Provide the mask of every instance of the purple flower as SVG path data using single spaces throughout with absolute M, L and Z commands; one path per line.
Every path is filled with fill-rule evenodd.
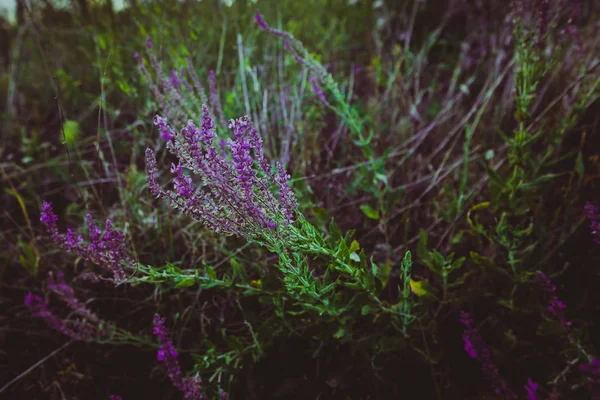
M 555 294 L 556 286 L 552 284 L 551 280 L 543 272 L 539 272 L 537 276 L 538 280 L 542 285 L 545 293 L 548 300 L 548 304 L 547 309 L 555 318 L 559 322 L 561 326 L 568 330 L 571 327 L 572 323 L 566 319 L 564 311 L 566 305 L 561 301 L 558 298 Z
M 109 400 L 123 400 L 121 396 L 117 395 L 111 395 L 109 398 Z
M 44 319 L 48 325 L 57 331 L 75 340 L 88 341 L 108 337 L 110 332 L 107 325 L 82 303 L 75 296 L 74 290 L 68 285 L 64 281 L 62 272 L 58 270 L 56 280 L 54 280 L 51 275 L 48 280 L 48 288 L 58 296 L 67 306 L 70 310 L 69 318 L 65 319 L 61 318 L 54 314 L 49 308 L 49 304 L 39 296 L 28 293 L 24 302 L 34 316 Z
M 268 25 L 265 20 L 263 15 L 261 13 L 257 12 L 255 15 L 255 23 L 259 25 L 259 27 L 263 30 L 267 30 L 269 29 Z
M 179 158 L 179 163 L 172 166 L 171 171 L 174 175 L 174 191 L 164 191 L 156 181 L 156 161 L 152 150 L 146 149 L 146 157 L 148 177 L 147 182 L 154 196 L 168 198 L 173 206 L 217 232 L 245 237 L 249 239 L 258 239 L 267 231 L 275 231 L 278 225 L 284 228 L 293 222 L 297 205 L 295 197 L 288 184 L 289 174 L 277 163 L 277 174 L 273 174 L 271 165 L 264 155 L 262 150 L 263 142 L 247 116 L 230 122 L 229 127 L 233 132 L 233 137 L 227 141 L 225 147 L 222 140 L 215 144 L 215 125 L 206 106 L 203 106 L 202 126 L 199 130 L 190 120 L 180 134 L 167 144 L 168 149 Z M 191 176 L 183 174 L 184 168 L 201 177 L 201 186 L 194 186 Z M 279 199 L 270 190 L 275 184 L 279 190 Z M 174 130 L 161 120 L 164 124 L 163 129 Z M 227 158 L 227 147 L 232 158 Z
M 162 362 L 166 366 L 169 377 L 175 386 L 184 393 L 184 398 L 192 400 L 200 400 L 205 398 L 202 394 L 199 378 L 183 377 L 179 363 L 177 359 L 178 355 L 170 338 L 170 331 L 165 325 L 165 319 L 156 313 L 153 323 L 153 334 L 158 337 L 159 342 L 161 346 L 157 354 L 157 359 Z
M 177 76 L 177 71 L 174 69 L 172 69 L 171 72 L 170 82 L 175 89 L 178 89 L 181 83 L 178 77 Z
M 66 234 L 59 233 L 56 224 L 58 219 L 55 214 L 50 203 L 44 201 L 43 208 L 40 219 L 46 226 L 47 231 L 51 236 L 52 240 L 66 251 L 74 253 L 86 260 L 102 267 L 109 271 L 113 274 L 113 278 L 101 278 L 105 280 L 120 282 L 125 280 L 126 274 L 122 267 L 123 263 L 131 268 L 135 267 L 136 263 L 129 255 L 124 240 L 124 235 L 120 232 L 113 229 L 111 220 L 106 220 L 105 233 L 95 224 L 91 215 L 87 213 L 88 233 L 89 244 L 84 244 L 82 236 L 76 236 L 72 230 L 68 228 Z M 90 277 L 100 279 L 92 274 Z
M 311 88 L 312 92 L 316 94 L 316 95 L 319 100 L 323 105 L 328 106 L 328 103 L 325 95 L 321 87 L 318 82 L 317 78 L 313 75 L 309 76 L 309 80 L 311 83 Z
M 225 118 L 222 107 L 220 102 L 214 70 L 210 70 L 209 75 L 210 100 L 213 109 L 216 113 L 219 119 L 219 121 L 222 127 L 227 126 Z
M 461 316 L 460 321 L 465 327 L 463 335 L 464 346 L 465 350 L 471 358 L 478 360 L 480 364 L 485 377 L 491 385 L 495 393 L 502 396 L 506 399 L 517 399 L 517 397 L 508 387 L 493 361 L 489 350 L 475 327 L 472 319 L 468 313 L 461 311 Z
M 528 395 L 528 400 L 537 400 L 537 390 L 539 385 L 533 381 L 529 377 L 527 384 L 525 385 L 525 389 Z
M 594 242 L 600 245 L 600 212 L 596 206 L 590 202 L 586 202 L 584 209 L 587 217 L 589 221 L 589 228 L 593 231 L 591 232 Z
M 154 119 L 154 125 L 158 127 L 159 128 L 160 136 L 164 141 L 168 141 L 172 140 L 175 136 L 175 132 L 168 126 L 167 119 L 156 115 Z

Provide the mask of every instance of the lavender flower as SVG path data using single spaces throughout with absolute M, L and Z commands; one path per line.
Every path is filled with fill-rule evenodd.
M 109 325 L 105 324 L 100 318 L 75 297 L 74 290 L 64 282 L 63 273 L 59 271 L 55 280 L 50 276 L 48 280 L 48 288 L 53 292 L 65 303 L 72 313 L 67 319 L 63 319 L 54 314 L 49 308 L 49 303 L 39 296 L 28 293 L 24 302 L 34 316 L 42 318 L 55 330 L 75 340 L 86 341 L 95 340 L 107 337 L 110 335 Z M 75 316 L 78 318 L 71 318 Z
M 590 202 L 586 202 L 584 209 L 587 217 L 589 221 L 589 227 L 592 231 L 591 233 L 595 243 L 600 244 L 600 212 L 596 206 Z
M 539 385 L 533 381 L 529 377 L 527 384 L 525 385 L 525 389 L 527 393 L 528 397 L 528 400 L 537 400 L 537 390 Z
M 148 185 L 153 195 L 171 200 L 173 206 L 211 229 L 224 234 L 245 237 L 250 240 L 257 240 L 263 237 L 265 230 L 272 231 L 278 228 L 283 229 L 294 221 L 297 204 L 295 197 L 287 182 L 289 177 L 280 164 L 276 164 L 277 173 L 273 173 L 271 165 L 263 154 L 262 141 L 248 117 L 244 117 L 230 121 L 229 127 L 233 132 L 233 137 L 226 142 L 226 147 L 229 151 L 229 156 L 222 146 L 219 150 L 215 142 L 215 125 L 206 106 L 203 106 L 202 126 L 198 129 L 191 120 L 167 145 L 168 149 L 179 158 L 179 163 L 172 166 L 171 171 L 174 176 L 174 184 L 172 192 L 163 190 L 156 181 L 156 160 L 151 149 L 146 149 L 147 177 Z M 201 184 L 197 187 L 192 184 L 192 178 L 184 173 L 184 168 L 201 177 Z M 278 199 L 271 191 L 272 184 L 278 187 Z M 176 131 L 166 125 L 166 120 L 160 119 L 171 132 Z
M 144 76 L 165 120 L 167 119 L 179 125 L 183 125 L 187 122 L 187 118 L 199 119 L 202 109 L 202 104 L 206 104 L 218 117 L 222 128 L 226 127 L 227 123 L 219 100 L 214 72 L 210 71 L 210 101 L 203 86 L 194 70 L 191 59 L 188 58 L 187 72 L 191 78 L 192 84 L 186 79 L 184 67 L 179 72 L 172 68 L 167 74 L 162 68 L 154 52 L 151 39 L 149 37 L 146 42 L 147 54 L 149 63 L 154 71 L 155 78 L 150 74 L 144 65 L 144 61 L 137 51 L 134 56 L 138 61 L 140 71 Z M 174 134 L 163 127 L 155 119 L 155 125 L 159 126 L 162 140 L 172 140 L 168 137 Z
M 158 337 L 161 346 L 157 354 L 157 359 L 165 364 L 169 377 L 175 386 L 184 393 L 184 398 L 192 400 L 203 400 L 207 398 L 202 395 L 202 391 L 199 378 L 183 377 L 182 372 L 177 359 L 178 355 L 170 338 L 170 331 L 165 325 L 165 320 L 160 315 L 156 314 L 153 323 L 153 334 Z
M 552 284 L 551 280 L 542 272 L 538 272 L 538 279 L 543 286 L 543 289 L 546 295 L 548 300 L 548 304 L 547 308 L 550 313 L 555 317 L 562 327 L 568 330 L 571 327 L 572 323 L 566 319 L 564 311 L 566 305 L 561 301 L 558 298 L 555 294 L 556 286 Z
M 209 78 L 210 98 L 211 104 L 219 119 L 219 121 L 222 127 L 227 126 L 225 118 L 219 97 L 218 92 L 214 70 L 210 70 L 209 74 Z
M 478 360 L 480 364 L 485 377 L 490 383 L 495 393 L 502 396 L 506 399 L 517 399 L 517 397 L 508 387 L 492 360 L 491 354 L 477 330 L 474 326 L 474 322 L 468 313 L 461 311 L 461 316 L 460 321 L 465 327 L 463 335 L 464 346 L 465 350 L 470 357 Z
M 73 252 L 88 261 L 96 264 L 111 272 L 114 278 L 101 278 L 93 274 L 89 274 L 88 277 L 95 280 L 100 279 L 118 282 L 123 282 L 126 278 L 126 274 L 122 266 L 123 264 L 132 269 L 136 267 L 136 263 L 129 255 L 124 242 L 124 236 L 122 232 L 113 230 L 112 223 L 109 219 L 106 220 L 105 231 L 104 233 L 94 222 L 90 214 L 86 215 L 89 233 L 89 244 L 84 244 L 82 236 L 76 236 L 72 230 L 68 229 L 66 234 L 59 233 L 56 223 L 58 219 L 53 210 L 51 203 L 44 201 L 40 220 L 45 226 L 53 241 L 60 246 L 67 252 Z
M 317 80 L 314 76 L 311 75 L 309 79 L 311 83 L 311 88 L 312 92 L 316 94 L 316 95 L 319 100 L 323 105 L 328 106 L 328 103 L 325 95 Z

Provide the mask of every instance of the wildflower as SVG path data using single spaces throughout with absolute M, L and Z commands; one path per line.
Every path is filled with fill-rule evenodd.
M 172 69 L 167 73 L 163 71 L 153 49 L 151 38 L 149 37 L 146 42 L 147 52 L 149 63 L 154 71 L 156 81 L 144 65 L 144 61 L 138 52 L 133 53 L 138 62 L 138 66 L 140 71 L 144 76 L 165 120 L 167 119 L 178 124 L 185 124 L 188 117 L 198 119 L 202 109 L 202 104 L 208 105 L 209 109 L 219 117 L 219 122 L 223 128 L 227 125 L 218 96 L 215 76 L 212 70 L 210 74 L 210 101 L 203 86 L 194 70 L 191 59 L 187 58 L 187 71 L 192 81 L 193 85 L 185 78 L 185 67 L 179 71 Z M 163 127 L 155 119 L 155 125 L 159 126 L 162 140 L 171 140 L 170 136 L 174 134 Z
M 261 29 L 265 30 L 269 29 L 268 25 L 265 20 L 263 15 L 258 12 L 257 12 L 255 16 L 255 23 L 257 23 Z
M 537 400 L 537 390 L 539 385 L 533 381 L 529 377 L 527 384 L 525 385 L 525 389 L 527 393 L 528 396 L 528 400 Z
M 460 321 L 465 327 L 463 335 L 464 346 L 465 350 L 470 357 L 478 360 L 480 364 L 485 377 L 490 383 L 495 393 L 502 396 L 506 399 L 516 399 L 517 397 L 508 387 L 492 360 L 491 354 L 477 330 L 474 326 L 474 322 L 468 313 L 461 311 L 461 316 Z
M 165 319 L 156 313 L 153 323 L 153 334 L 158 337 L 159 342 L 161 346 L 157 354 L 157 359 L 165 364 L 169 377 L 175 386 L 184 393 L 185 399 L 196 400 L 205 399 L 204 395 L 203 397 L 199 378 L 183 377 L 179 363 L 177 359 L 178 355 L 170 338 L 170 331 L 165 325 Z
M 100 278 L 93 274 L 88 275 L 90 278 L 121 282 L 125 280 L 126 274 L 122 266 L 124 264 L 131 268 L 135 268 L 136 264 L 134 260 L 129 256 L 124 241 L 124 236 L 122 232 L 114 230 L 110 219 L 106 219 L 105 229 L 104 233 L 94 222 L 91 214 L 87 214 L 88 232 L 89 244 L 84 244 L 82 236 L 76 236 L 72 230 L 68 229 L 66 234 L 59 233 L 56 223 L 58 219 L 53 210 L 51 203 L 44 201 L 40 220 L 45 226 L 53 241 L 64 249 L 65 251 L 74 253 L 86 260 L 96 264 L 108 270 L 113 274 L 113 278 Z
M 555 296 L 556 287 L 550 280 L 543 272 L 538 272 L 538 278 L 539 282 L 543 285 L 543 289 L 548 299 L 548 303 L 547 310 L 555 317 L 562 327 L 569 329 L 572 324 L 570 321 L 567 321 L 564 312 L 566 305 Z
M 313 93 L 315 93 L 320 102 L 327 107 L 328 103 L 326 97 L 322 89 L 318 83 L 318 81 L 315 77 L 311 75 L 309 79 L 311 83 L 311 89 Z
M 284 228 L 293 222 L 297 205 L 295 197 L 287 182 L 289 177 L 280 164 L 276 164 L 277 173 L 273 173 L 271 165 L 263 154 L 262 141 L 248 117 L 231 120 L 229 126 L 234 136 L 224 144 L 215 144 L 215 125 L 206 106 L 203 106 L 202 126 L 198 129 L 191 120 L 167 145 L 168 149 L 179 158 L 178 164 L 171 167 L 171 172 L 174 176 L 173 191 L 165 191 L 157 183 L 155 177 L 157 169 L 154 154 L 150 149 L 146 149 L 147 177 L 148 185 L 153 195 L 169 199 L 174 207 L 214 230 L 225 234 L 245 237 L 253 241 L 263 236 L 265 229 L 272 231 L 279 227 Z M 192 185 L 192 178 L 184 173 L 184 169 L 200 176 L 202 181 L 198 188 Z M 278 187 L 278 199 L 271 191 L 272 184 Z M 169 126 L 170 132 L 175 132 Z
M 58 296 L 67 306 L 71 310 L 71 315 L 79 317 L 76 318 L 63 319 L 54 314 L 49 308 L 49 303 L 31 292 L 26 295 L 24 303 L 30 310 L 34 316 L 44 319 L 53 329 L 75 340 L 86 341 L 94 340 L 100 338 L 107 337 L 110 332 L 107 325 L 81 302 L 75 296 L 74 290 L 68 285 L 64 281 L 62 272 L 59 271 L 55 281 L 51 275 L 48 280 L 48 288 Z

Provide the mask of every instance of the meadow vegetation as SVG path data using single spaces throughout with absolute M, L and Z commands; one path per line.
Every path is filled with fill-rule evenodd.
M 2 19 L 0 78 L 1 281 L 1 397 L 37 399 L 515 399 L 600 399 L 600 292 L 600 8 L 587 0 L 410 0 L 275 0 L 129 1 L 126 8 L 116 11 L 111 1 L 83 0 L 68 3 L 18 1 L 16 25 Z

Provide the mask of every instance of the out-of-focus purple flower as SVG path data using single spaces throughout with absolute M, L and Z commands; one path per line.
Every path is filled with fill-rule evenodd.
M 594 241 L 600 245 L 600 212 L 596 206 L 590 202 L 586 202 L 584 209 L 586 215 L 589 221 L 589 227 L 592 231 L 591 233 Z
M 94 263 L 108 270 L 113 274 L 113 278 L 101 278 L 107 280 L 121 282 L 125 280 L 126 274 L 122 266 L 124 264 L 132 268 L 137 264 L 129 255 L 125 245 L 123 233 L 113 230 L 111 221 L 107 219 L 104 233 L 94 222 L 92 217 L 89 213 L 86 217 L 88 223 L 89 239 L 90 244 L 84 244 L 82 236 L 76 236 L 69 228 L 66 234 L 59 233 L 56 224 L 58 219 L 53 211 L 51 203 L 44 201 L 40 220 L 45 226 L 53 241 L 60 246 L 66 251 L 75 253 L 87 261 Z
M 566 306 L 563 302 L 559 300 L 555 293 L 556 291 L 556 286 L 552 284 L 552 283 L 548 276 L 542 272 L 539 272 L 537 276 L 538 280 L 542 285 L 547 298 L 548 302 L 547 310 L 555 317 L 562 327 L 568 330 L 571 327 L 572 323 L 566 319 L 564 311 Z
M 265 30 L 269 29 L 268 25 L 265 20 L 263 15 L 260 13 L 258 11 L 255 15 L 255 23 L 257 23 L 261 29 Z
M 192 400 L 204 400 L 205 398 L 202 394 L 200 378 L 184 377 L 177 359 L 178 355 L 170 338 L 170 331 L 165 324 L 165 319 L 156 313 L 153 323 L 153 333 L 158 339 L 161 346 L 157 354 L 157 359 L 165 365 L 167 369 L 169 377 L 175 386 L 184 393 L 184 398 Z
M 309 80 L 311 83 L 311 89 L 315 94 L 319 100 L 323 105 L 328 106 L 328 102 L 324 93 L 320 85 L 319 84 L 318 79 L 313 75 L 309 76 Z
M 167 141 L 171 140 L 175 137 L 176 133 L 168 126 L 167 119 L 156 115 L 154 119 L 154 125 L 158 127 L 161 139 L 165 141 Z
M 176 89 L 178 89 L 181 83 L 180 80 L 177 75 L 177 71 L 174 69 L 171 70 L 170 81 L 172 86 Z
M 468 313 L 461 311 L 461 316 L 460 321 L 465 327 L 463 335 L 464 346 L 465 350 L 471 358 L 478 360 L 481 366 L 484 375 L 490 384 L 495 393 L 502 396 L 506 399 L 517 399 L 517 397 L 508 387 L 506 382 L 500 374 L 497 367 L 492 360 L 491 354 L 475 327 L 472 319 Z
M 227 125 L 226 121 L 220 101 L 217 87 L 216 76 L 214 70 L 210 70 L 209 75 L 210 100 L 213 110 L 216 114 L 222 127 L 228 126 Z
M 117 395 L 111 395 L 109 398 L 109 400 L 123 400 L 121 396 Z
M 54 314 L 49 308 L 49 304 L 40 297 L 29 292 L 25 299 L 25 304 L 30 310 L 34 316 L 39 317 L 45 320 L 47 324 L 57 331 L 75 340 L 88 341 L 106 337 L 109 333 L 108 326 L 80 301 L 75 297 L 74 290 L 64 282 L 62 271 L 59 271 L 55 280 L 50 276 L 48 280 L 48 288 L 53 292 L 65 303 L 71 312 L 68 319 L 63 319 Z
M 528 397 L 528 400 L 537 400 L 537 390 L 539 385 L 533 381 L 529 377 L 527 384 L 525 385 L 525 389 L 527 393 Z

